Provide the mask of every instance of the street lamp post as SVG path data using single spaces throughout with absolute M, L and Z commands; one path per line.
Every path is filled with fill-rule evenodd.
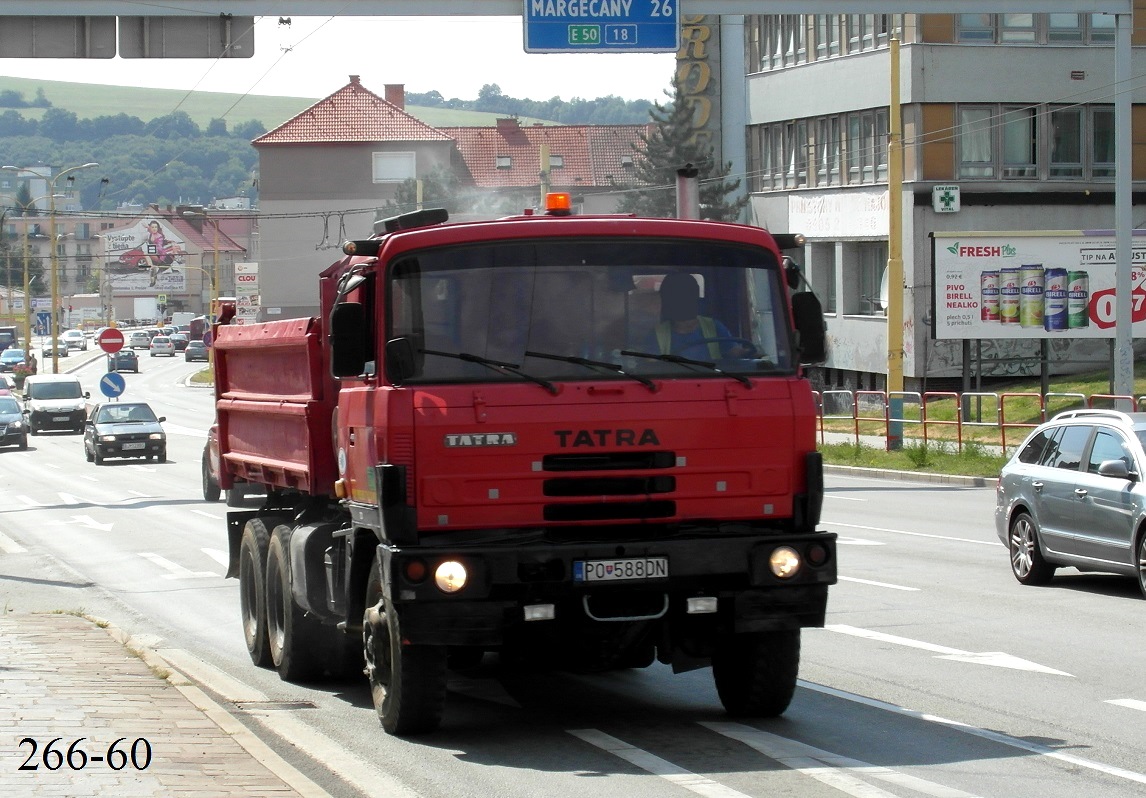
M 212 287 L 210 307 L 208 317 L 212 325 L 219 311 L 218 307 L 220 292 L 220 268 L 219 243 L 220 233 L 218 220 L 210 217 L 205 207 L 192 211 L 183 211 L 184 217 L 198 217 L 210 221 L 214 229 L 213 258 L 213 273 L 210 278 Z M 213 346 L 213 341 L 212 346 L 208 347 L 208 364 L 212 369 L 214 365 Z M 206 275 L 207 271 L 202 266 L 198 269 Z M 202 257 L 200 253 L 201 263 L 202 265 Z
M 30 200 L 25 207 L 23 234 L 23 284 L 24 306 L 24 339 L 26 349 L 30 352 L 32 347 L 31 340 L 31 319 L 32 307 L 30 291 L 30 284 L 29 263 L 30 257 L 29 234 L 29 224 L 26 212 L 27 206 L 35 206 L 36 202 L 49 198 L 45 195 Z
M 49 228 L 51 275 L 51 314 L 52 360 L 52 373 L 59 373 L 58 351 L 59 331 L 58 321 L 59 301 L 59 283 L 56 229 L 56 190 L 59 179 L 76 171 L 83 169 L 98 167 L 98 163 L 91 162 L 62 170 L 48 180 L 51 190 L 48 196 L 50 201 L 49 216 Z M 39 175 L 35 170 L 12 166 L 2 166 L 1 169 L 20 172 L 28 172 Z

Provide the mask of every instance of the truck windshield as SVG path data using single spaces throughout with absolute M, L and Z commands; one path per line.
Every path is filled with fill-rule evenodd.
M 792 372 L 794 367 L 787 305 L 777 261 L 767 249 L 701 240 L 579 238 L 503 242 L 422 251 L 393 263 L 389 338 L 410 337 L 419 353 L 419 373 L 408 382 L 558 380 L 627 380 L 657 378 L 721 378 Z M 489 361 L 506 367 L 490 369 Z

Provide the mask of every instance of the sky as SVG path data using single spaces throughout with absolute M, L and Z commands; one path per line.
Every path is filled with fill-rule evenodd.
M 285 26 L 274 16 L 256 20 L 255 56 L 247 59 L 0 59 L 0 73 L 5 76 L 104 84 L 322 99 L 348 83 L 348 75 L 360 75 L 364 86 L 382 96 L 385 84 L 404 84 L 406 92 L 439 91 L 445 98 L 476 99 L 483 84 L 497 84 L 505 96 L 543 101 L 559 95 L 564 100 L 617 96 L 627 100 L 666 101 L 674 64 L 675 54 L 527 54 L 523 48 L 522 17 L 295 17 Z

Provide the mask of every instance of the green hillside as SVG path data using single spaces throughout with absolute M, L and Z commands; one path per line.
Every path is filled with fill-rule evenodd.
M 214 118 L 224 118 L 230 127 L 249 120 L 258 120 L 270 131 L 322 98 L 283 97 L 128 87 L 40 80 L 0 76 L 0 91 L 16 91 L 27 101 L 33 101 L 40 90 L 53 107 L 71 112 L 82 119 L 123 114 L 147 121 L 179 110 L 187 113 L 202 129 Z M 406 112 L 429 125 L 437 127 L 462 126 L 493 126 L 499 114 L 425 107 L 406 106 Z M 27 118 L 39 119 L 45 109 L 37 108 L 14 109 Z M 543 120 L 521 119 L 526 124 Z M 0 106 L 0 113 L 10 110 Z

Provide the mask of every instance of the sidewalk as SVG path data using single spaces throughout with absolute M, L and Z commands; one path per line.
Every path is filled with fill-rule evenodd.
M 0 515 L 0 798 L 22 798 L 216 798 L 220 797 L 329 798 L 329 794 L 281 757 L 226 709 L 150 649 L 132 639 L 125 630 L 92 616 L 120 617 L 137 630 L 149 628 L 144 619 L 136 619 L 113 597 L 46 552 L 25 547 L 17 530 Z
M 21 612 L 0 614 L 0 726 L 5 732 L 4 756 L 0 766 L 0 796 L 81 796 L 189 798 L 225 796 L 324 797 L 328 794 L 292 767 L 200 690 L 147 649 L 135 648 L 122 632 L 90 618 L 67 614 Z

